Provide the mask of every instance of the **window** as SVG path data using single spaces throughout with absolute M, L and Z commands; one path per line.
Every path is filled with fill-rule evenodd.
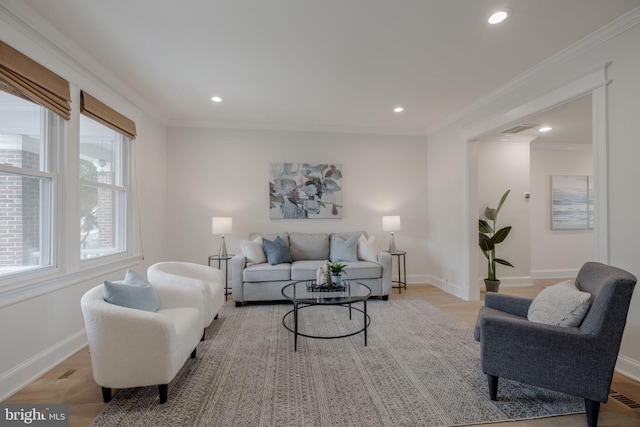
M 54 264 L 53 239 L 54 195 L 56 191 L 56 176 L 53 167 L 52 154 L 56 152 L 59 130 L 63 128 L 62 120 L 48 109 L 0 90 L 0 277 Z
M 80 158 L 79 162 L 80 195 L 79 199 L 80 211 L 80 252 L 83 260 L 109 255 L 126 251 L 126 204 L 128 188 L 128 155 L 131 142 L 128 137 L 84 115 L 80 115 Z

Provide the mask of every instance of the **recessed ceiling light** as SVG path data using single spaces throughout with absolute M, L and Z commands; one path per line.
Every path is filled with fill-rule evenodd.
M 222 102 L 222 98 L 218 96 L 213 96 L 211 99 L 212 101 L 217 103 Z
M 497 24 L 502 22 L 512 15 L 513 14 L 513 10 L 509 8 L 505 8 L 497 11 L 490 16 L 488 20 L 488 23 L 494 25 L 492 24 Z
M 538 129 L 539 132 L 547 132 L 553 129 L 551 128 L 553 127 L 548 126 L 544 126 Z
M 400 106 L 398 106 L 394 108 L 394 112 L 399 113 L 404 111 L 404 107 Z

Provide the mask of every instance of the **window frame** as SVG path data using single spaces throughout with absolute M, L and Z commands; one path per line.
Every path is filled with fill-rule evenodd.
M 33 266 L 25 265 L 13 272 L 0 274 L 0 288 L 22 278 L 37 276 L 51 270 L 58 268 L 58 231 L 57 222 L 59 201 L 58 200 L 59 178 L 57 169 L 60 146 L 65 143 L 64 139 L 67 123 L 63 118 L 48 108 L 28 100 L 24 100 L 39 107 L 40 125 L 40 160 L 39 169 L 31 169 L 0 163 L 0 172 L 7 175 L 39 179 L 41 187 L 39 198 L 39 263 Z M 17 95 L 9 93 L 13 96 Z
M 114 252 L 92 257 L 84 258 L 82 246 L 79 247 L 78 259 L 83 267 L 106 259 L 128 255 L 130 246 L 130 234 L 128 229 L 129 217 L 133 215 L 129 208 L 131 186 L 132 139 L 118 130 L 110 129 L 117 135 L 116 144 L 116 153 L 117 159 L 115 163 L 120 165 L 114 184 L 101 183 L 84 179 L 77 177 L 78 187 L 77 185 L 79 195 L 83 186 L 106 190 L 113 192 L 115 205 L 113 222 L 114 226 Z M 90 116 L 82 114 L 84 118 L 104 126 L 106 126 Z M 79 131 L 78 146 L 80 148 L 82 130 Z M 78 164 L 81 158 L 79 148 L 77 158 Z M 76 215 L 80 213 L 80 203 L 78 203 Z M 78 232 L 80 232 L 80 222 L 78 222 Z M 81 126 L 81 120 L 79 120 L 79 129 Z

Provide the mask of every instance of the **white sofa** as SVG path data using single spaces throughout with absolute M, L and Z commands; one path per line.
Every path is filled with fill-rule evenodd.
M 199 264 L 184 262 L 162 262 L 151 265 L 147 270 L 148 281 L 153 285 L 159 284 L 185 287 L 198 289 L 202 295 L 204 307 L 203 326 L 205 330 L 217 316 L 224 303 L 225 290 L 224 289 L 225 277 L 223 272 L 219 269 Z
M 188 359 L 196 357 L 196 348 L 202 336 L 202 316 L 203 305 L 200 290 L 161 285 L 154 286 L 158 299 L 159 308 L 156 312 L 124 307 L 104 301 L 104 285 L 99 285 L 86 292 L 80 300 L 89 344 L 94 379 L 102 389 L 105 403 L 111 400 L 111 389 L 159 385 L 160 403 L 167 401 L 168 385 Z
M 247 302 L 284 300 L 281 291 L 284 285 L 301 280 L 315 280 L 318 267 L 332 258 L 331 250 L 338 238 L 345 240 L 353 236 L 367 238 L 367 233 L 363 231 L 330 233 L 309 233 L 283 232 L 276 234 L 267 234 L 253 233 L 249 235 L 250 242 L 262 238 L 272 240 L 279 236 L 289 248 L 292 262 L 272 265 L 267 262 L 252 264 L 248 262 L 245 253 L 240 253 L 231 258 L 232 280 L 232 297 L 238 307 Z M 391 268 L 391 254 L 377 250 L 368 260 L 362 260 L 358 251 L 358 258 L 353 261 L 340 262 L 345 265 L 346 279 L 358 281 L 370 287 L 372 296 L 379 296 L 387 300 L 392 288 Z

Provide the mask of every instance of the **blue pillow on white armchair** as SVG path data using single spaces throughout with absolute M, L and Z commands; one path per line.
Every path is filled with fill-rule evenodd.
M 124 307 L 154 312 L 159 309 L 159 301 L 156 292 L 146 279 L 129 268 L 123 281 L 104 281 L 104 300 L 109 303 Z

